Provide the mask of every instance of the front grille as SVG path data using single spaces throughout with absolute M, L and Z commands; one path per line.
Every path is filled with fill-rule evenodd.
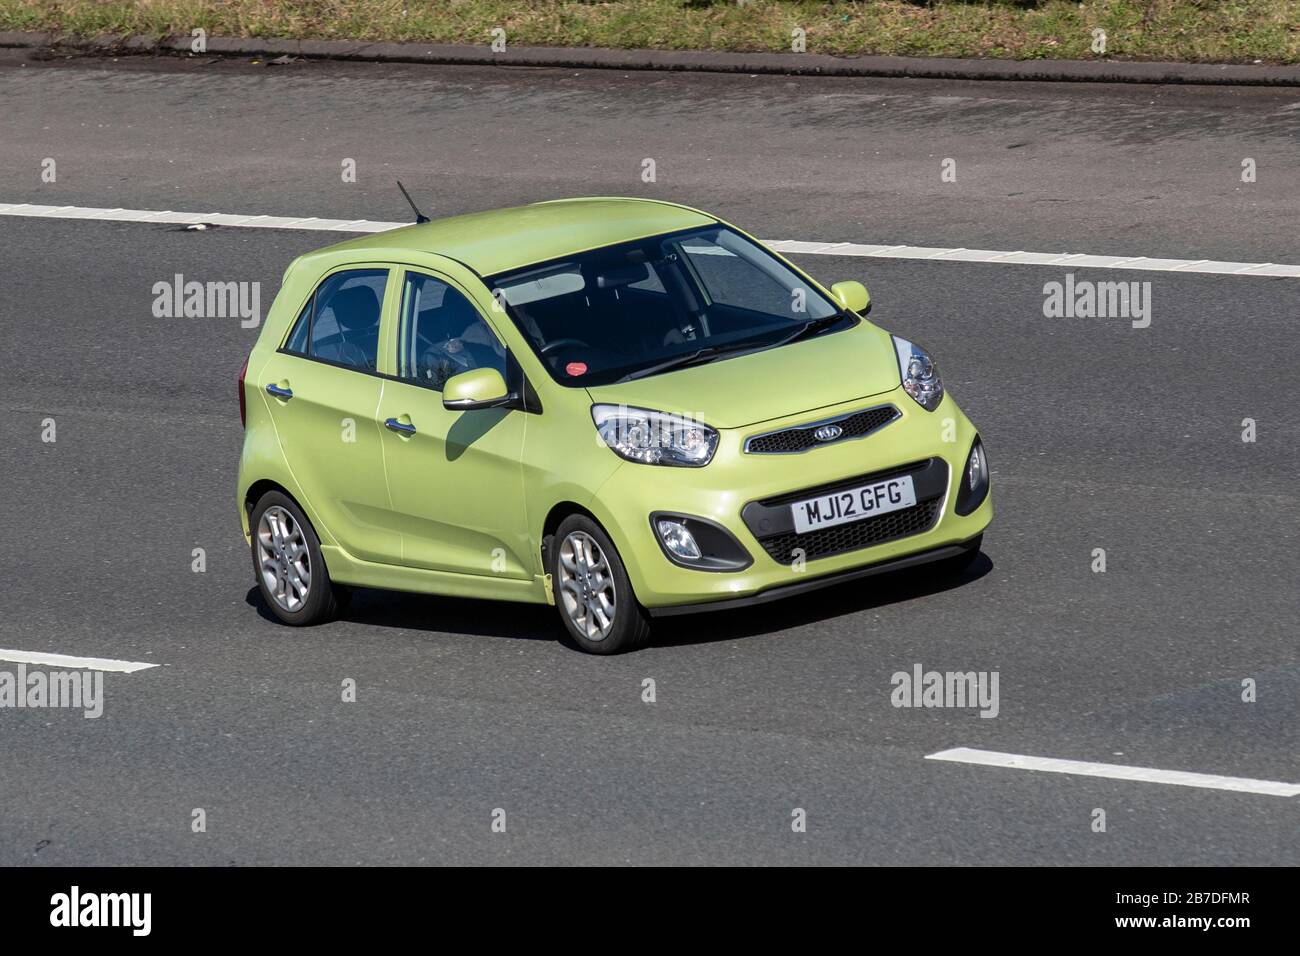
M 802 534 L 791 532 L 758 538 L 759 542 L 771 558 L 779 563 L 791 565 L 796 557 L 796 549 L 801 549 L 806 560 L 832 556 L 930 530 L 940 513 L 941 498 L 920 502 L 912 507 L 866 519 Z
M 847 416 L 755 436 L 745 442 L 745 451 L 750 453 L 767 454 L 798 453 L 817 446 L 862 437 L 884 426 L 900 415 L 894 405 L 884 405 L 867 409 Z M 818 428 L 829 424 L 837 425 L 843 430 L 840 435 L 828 442 L 821 441 L 814 435 Z

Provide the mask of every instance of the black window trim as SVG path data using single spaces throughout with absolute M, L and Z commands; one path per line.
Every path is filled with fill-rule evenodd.
M 507 388 L 517 392 L 517 400 L 499 407 L 531 414 L 542 414 L 544 410 L 539 396 L 524 370 L 507 343 L 502 343 L 506 350 L 507 370 Z M 290 326 L 276 352 L 294 358 L 401 384 L 423 388 L 441 395 L 441 391 L 415 380 L 396 375 L 346 364 L 291 350 L 286 347 L 297 324 L 296 320 Z M 325 281 L 342 271 L 364 271 L 366 267 L 358 263 L 343 265 L 329 271 L 318 280 L 304 306 L 310 304 L 308 342 L 310 346 L 311 324 L 314 320 L 316 292 Z M 391 276 L 395 269 L 406 271 L 428 271 L 429 267 L 400 262 L 386 263 L 371 263 L 370 267 L 384 269 Z M 484 277 L 463 262 L 444 256 L 467 270 L 482 282 Z M 470 305 L 483 317 L 476 304 L 467 296 Z M 518 388 L 512 384 L 513 373 L 518 375 Z M 489 329 L 495 336 L 496 332 L 489 323 Z M 381 304 L 381 330 L 383 313 Z

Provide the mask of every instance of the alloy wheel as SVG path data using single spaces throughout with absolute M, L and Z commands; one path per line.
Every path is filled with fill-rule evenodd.
M 567 616 L 579 633 L 591 642 L 598 642 L 608 637 L 614 625 L 617 602 L 617 595 L 611 567 L 599 544 L 591 535 L 582 531 L 573 531 L 563 539 L 559 549 L 560 596 Z
M 274 504 L 262 514 L 257 531 L 257 555 L 259 572 L 266 591 L 281 609 L 293 613 L 302 608 L 310 590 L 311 576 L 309 550 L 301 528 L 288 511 Z

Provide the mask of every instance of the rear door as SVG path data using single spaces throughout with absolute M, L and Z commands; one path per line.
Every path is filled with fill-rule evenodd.
M 521 456 L 527 412 L 508 409 L 450 411 L 442 406 L 442 387 L 448 378 L 465 370 L 495 367 L 509 383 L 513 374 L 505 347 L 466 294 L 447 277 L 408 268 L 402 276 L 395 337 L 396 377 L 386 382 L 376 425 L 382 437 L 392 507 L 401 525 L 403 563 L 410 567 L 530 580 L 536 564 L 531 553 L 524 500 Z
M 323 278 L 304 307 L 284 343 L 263 370 L 260 385 L 271 410 L 280 443 L 309 508 L 324 527 L 316 530 L 335 539 L 346 551 L 359 558 L 382 563 L 400 563 L 400 535 L 392 523 L 377 416 L 384 383 L 378 365 L 382 315 L 393 270 L 387 265 L 356 265 L 330 272 Z

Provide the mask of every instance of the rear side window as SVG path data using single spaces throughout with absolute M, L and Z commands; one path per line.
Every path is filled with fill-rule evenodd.
M 300 315 L 285 345 L 286 351 L 361 370 L 374 371 L 377 367 L 381 309 L 388 271 L 380 269 L 339 271 L 325 279 L 318 287 Z
M 285 350 L 297 354 L 306 354 L 308 339 L 310 328 L 310 318 L 314 297 L 309 299 L 296 321 L 292 331 L 285 345 Z

